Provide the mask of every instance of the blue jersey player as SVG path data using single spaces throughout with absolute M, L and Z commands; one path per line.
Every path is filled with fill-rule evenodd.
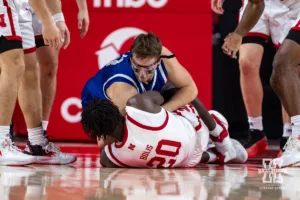
M 153 90 L 161 92 L 168 79 L 179 91 L 169 102 L 163 105 L 166 110 L 173 111 L 195 99 L 198 93 L 197 88 L 191 76 L 188 72 L 178 61 L 175 57 L 169 50 L 162 46 L 161 42 L 157 36 L 152 33 L 138 35 L 134 42 L 130 52 L 123 54 L 103 67 L 96 75 L 88 80 L 82 92 L 82 104 L 83 108 L 94 98 L 103 98 L 110 99 L 114 104 L 118 106 L 122 114 L 124 114 L 124 109 L 128 99 L 137 94 L 140 94 L 146 91 Z

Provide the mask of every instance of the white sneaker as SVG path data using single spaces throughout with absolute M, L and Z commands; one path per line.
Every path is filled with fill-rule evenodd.
M 279 168 L 290 167 L 299 165 L 300 161 L 300 136 L 290 136 L 284 148 L 284 152 L 283 152 L 281 157 L 272 160 L 273 164 L 273 165 L 277 165 L 275 167 Z
M 236 151 L 236 157 L 234 159 L 230 160 L 235 163 L 244 163 L 246 162 L 248 158 L 248 154 L 246 150 L 241 144 L 241 143 L 236 140 L 232 139 L 231 140 L 231 141 Z
M 36 159 L 35 163 L 40 164 L 68 164 L 72 163 L 76 161 L 76 156 L 70 154 L 66 154 L 60 151 L 61 150 L 57 147 L 51 142 L 46 141 L 44 145 L 31 145 L 29 141 L 28 140 L 26 147 L 24 151 L 27 154 L 34 156 Z
M 209 112 L 217 124 L 221 126 L 223 129 L 223 130 L 218 137 L 213 137 L 215 136 L 210 135 L 211 140 L 213 141 L 218 152 L 224 155 L 224 161 L 225 163 L 235 158 L 237 154 L 235 149 L 229 136 L 228 129 L 228 123 L 226 119 L 221 113 L 217 112 L 218 111 L 211 110 Z
M 31 164 L 35 162 L 35 157 L 28 155 L 24 154 L 18 147 L 14 145 L 10 138 L 7 138 L 2 141 L 0 141 L 0 165 L 26 165 Z

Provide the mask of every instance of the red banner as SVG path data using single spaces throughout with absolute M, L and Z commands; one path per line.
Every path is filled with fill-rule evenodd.
M 84 39 L 80 39 L 77 27 L 77 10 L 75 1 L 63 0 L 63 7 L 68 26 L 71 32 L 71 43 L 67 50 L 61 50 L 58 74 L 57 94 L 53 108 L 48 129 L 50 139 L 67 140 L 80 140 L 87 139 L 82 130 L 80 123 L 81 102 L 80 97 L 81 91 L 87 80 L 97 72 L 101 67 L 121 53 L 128 51 L 134 37 L 141 33 L 151 31 L 158 35 L 164 45 L 174 53 L 175 53 L 179 61 L 192 75 L 199 89 L 199 97 L 209 109 L 211 106 L 211 84 L 212 80 L 211 63 L 212 46 L 211 41 L 212 21 L 210 12 L 207 6 L 208 2 L 204 3 L 198 0 L 190 0 L 188 4 L 183 1 L 177 0 L 96 0 L 89 1 L 90 15 L 90 28 L 88 34 Z M 125 8 L 131 4 L 127 2 L 135 3 L 140 2 L 139 8 Z M 161 2 L 167 2 L 161 8 L 157 8 L 159 3 L 164 4 Z M 127 10 L 135 10 L 134 12 L 127 12 Z

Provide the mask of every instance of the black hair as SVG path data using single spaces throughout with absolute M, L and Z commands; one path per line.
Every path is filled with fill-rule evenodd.
M 120 112 L 118 107 L 112 102 L 110 100 L 104 99 L 94 99 L 86 105 L 83 109 L 83 111 L 81 115 L 81 123 L 84 131 L 87 135 L 93 139 L 103 136 L 104 138 L 108 135 L 112 135 L 112 134 L 115 130 L 116 127 L 123 121 L 123 117 Z

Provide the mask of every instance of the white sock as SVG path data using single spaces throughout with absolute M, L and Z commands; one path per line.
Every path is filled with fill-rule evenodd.
M 299 136 L 300 134 L 300 115 L 295 115 L 297 116 L 293 116 L 291 117 L 292 129 L 292 136 Z
M 249 117 L 248 115 L 249 128 L 251 129 L 260 130 L 262 131 L 263 129 L 262 116 L 256 117 Z
M 47 131 L 47 126 L 48 128 L 49 121 L 42 120 L 42 124 L 44 132 L 45 131 Z
M 46 138 L 44 136 L 43 130 L 42 126 L 40 127 L 35 128 L 27 129 L 28 133 L 28 138 L 31 144 L 34 145 L 44 145 L 46 141 Z
M 214 130 L 210 131 L 210 134 L 214 136 L 214 137 L 218 137 L 223 130 L 223 129 L 220 125 L 216 123 L 216 126 Z
M 10 128 L 10 126 L 0 126 L 0 140 L 3 140 L 7 138 L 9 134 Z
M 292 128 L 290 123 L 285 123 L 283 129 L 283 137 L 288 137 L 292 135 Z

